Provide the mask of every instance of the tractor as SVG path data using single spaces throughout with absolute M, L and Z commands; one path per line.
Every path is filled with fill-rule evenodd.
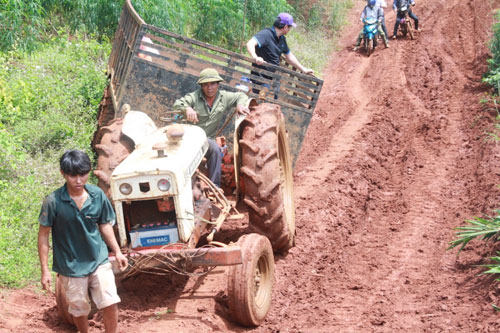
M 92 143 L 97 155 L 97 167 L 94 172 L 98 179 L 98 184 L 109 197 L 116 212 L 115 232 L 122 251 L 129 260 L 129 268 L 120 273 L 113 255 L 109 257 L 118 280 L 142 273 L 166 274 L 172 272 L 194 276 L 207 273 L 215 266 L 227 266 L 227 289 L 229 310 L 234 321 L 245 326 L 256 326 L 262 323 L 270 309 L 274 272 L 274 253 L 284 253 L 295 245 L 295 226 L 292 170 L 323 83 L 319 78 L 299 73 L 285 65 L 262 69 L 254 67 L 250 58 L 146 24 L 131 5 L 130 0 L 125 0 L 108 65 L 109 82 L 100 105 L 97 128 Z M 206 134 L 201 128 L 184 121 L 182 115 L 169 109 L 176 99 L 195 89 L 198 73 L 205 67 L 215 67 L 224 79 L 221 89 L 234 91 L 243 86 L 251 99 L 249 116 L 230 114 L 220 126 L 221 143 L 228 147 L 224 159 L 222 188 L 216 187 L 204 173 L 204 156 L 208 146 Z M 238 211 L 239 204 L 246 206 L 251 233 L 241 235 L 236 243 L 225 243 L 213 240 L 225 221 L 242 219 L 244 215 Z M 60 315 L 72 323 L 58 279 L 56 283 L 56 298 Z M 251 82 L 258 79 L 269 85 L 265 88 Z M 259 71 L 272 79 L 265 79 L 251 74 Z

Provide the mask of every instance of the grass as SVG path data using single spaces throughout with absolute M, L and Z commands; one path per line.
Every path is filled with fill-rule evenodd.
M 348 12 L 353 6 L 353 0 L 325 0 L 316 2 L 309 11 L 309 16 L 305 23 L 298 21 L 298 27 L 293 29 L 286 37 L 290 48 L 301 64 L 314 70 L 316 76 L 322 77 L 322 73 L 329 61 L 329 57 L 332 53 L 335 47 L 338 33 L 346 22 L 346 16 Z
M 38 215 L 43 198 L 63 183 L 59 173 L 58 159 L 66 149 L 77 148 L 91 153 L 90 141 L 95 128 L 96 110 L 106 83 L 105 66 L 110 50 L 110 43 L 99 43 L 79 37 L 60 36 L 54 39 L 31 54 L 21 53 L 0 54 L 0 81 L 10 82 L 0 87 L 0 286 L 19 287 L 39 277 L 39 268 L 37 250 Z

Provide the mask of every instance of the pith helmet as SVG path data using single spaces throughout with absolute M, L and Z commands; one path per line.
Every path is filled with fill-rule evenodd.
M 200 84 L 211 82 L 219 82 L 224 80 L 219 76 L 219 74 L 216 69 L 210 68 L 206 68 L 200 72 L 200 75 L 198 80 L 197 83 Z

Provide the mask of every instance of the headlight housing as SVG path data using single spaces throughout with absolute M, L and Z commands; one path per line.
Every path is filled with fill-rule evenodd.
M 128 194 L 132 193 L 132 186 L 130 184 L 126 183 L 122 183 L 119 187 L 119 191 L 124 195 L 130 195 Z
M 160 179 L 157 184 L 159 190 L 165 192 L 169 190 L 171 186 L 169 181 L 166 179 Z

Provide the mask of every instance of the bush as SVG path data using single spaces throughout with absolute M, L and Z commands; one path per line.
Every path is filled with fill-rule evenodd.
M 31 50 L 36 41 L 39 39 L 43 29 L 43 18 L 45 13 L 40 0 L 21 1 L 17 0 L 2 0 L 0 8 L 0 50 L 16 49 L 25 50 Z
M 91 155 L 90 141 L 95 128 L 97 108 L 106 83 L 105 67 L 110 51 L 109 43 L 100 44 L 74 35 L 70 42 L 68 36 L 54 38 L 50 44 L 42 44 L 37 51 L 30 54 L 12 51 L 8 54 L 0 54 L 0 272 L 0 286 L 20 286 L 39 274 L 37 250 L 38 213 L 44 196 L 48 194 L 63 183 L 59 173 L 58 159 L 66 149 L 76 148 L 84 150 Z
M 272 25 L 279 12 L 286 11 L 292 12 L 292 8 L 283 0 L 270 1 L 266 0 L 259 0 L 247 1 L 247 7 L 245 12 L 245 1 L 231 0 L 175 0 L 167 2 L 160 0 L 134 0 L 133 6 L 141 17 L 149 24 L 214 45 L 235 51 L 255 33 L 263 27 Z
M 492 58 L 488 59 L 489 70 L 483 79 L 483 81 L 493 86 L 497 94 L 500 90 L 500 11 L 497 11 L 497 21 L 493 27 L 493 37 L 490 43 L 490 49 L 492 54 Z

